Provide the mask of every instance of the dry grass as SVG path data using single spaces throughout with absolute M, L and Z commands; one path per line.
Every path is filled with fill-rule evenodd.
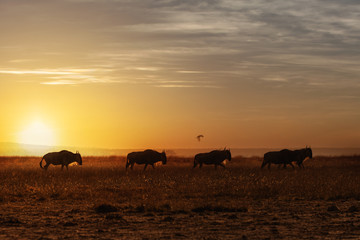
M 111 157 L 84 157 L 83 166 L 71 166 L 69 171 L 61 171 L 59 166 L 51 166 L 47 172 L 39 168 L 38 163 L 41 158 L 0 158 L 0 177 L 2 181 L 0 189 L 0 200 L 5 201 L 13 201 L 19 198 L 33 198 L 45 201 L 56 198 L 61 199 L 85 201 L 94 203 L 101 202 L 111 199 L 122 205 L 143 205 L 151 207 L 167 204 L 175 208 L 188 209 L 200 205 L 204 202 L 229 206 L 236 206 L 237 199 L 264 199 L 268 198 L 285 199 L 304 199 L 308 200 L 321 199 L 360 199 L 360 174 L 360 158 L 355 156 L 330 158 L 322 157 L 306 162 L 307 168 L 303 170 L 280 169 L 274 166 L 270 172 L 268 169 L 260 170 L 261 159 L 255 158 L 243 158 L 239 157 L 227 164 L 227 169 L 215 169 L 211 166 L 206 166 L 201 169 L 192 169 L 192 159 L 170 157 L 168 166 L 158 166 L 154 169 L 150 168 L 144 173 L 141 166 L 135 166 L 135 170 L 126 172 L 124 168 L 126 158 L 113 156 Z
M 192 169 L 192 158 L 169 157 L 167 166 L 157 166 L 142 172 L 143 166 L 135 166 L 134 170 L 125 171 L 125 157 L 109 156 L 111 157 L 83 157 L 83 166 L 71 166 L 68 171 L 61 171 L 59 166 L 50 166 L 47 172 L 39 168 L 40 158 L 30 157 L 0 157 L 0 211 L 0 239 L 28 238 L 59 239 L 59 235 L 69 239 L 80 238 L 112 239 L 125 238 L 171 238 L 175 239 L 182 238 L 207 238 L 212 235 L 214 239 L 238 238 L 242 236 L 252 239 L 263 239 L 267 237 L 297 239 L 301 233 L 304 238 L 343 237 L 345 232 L 349 238 L 359 235 L 360 181 L 360 157 L 319 157 L 305 163 L 306 169 L 267 169 L 259 170 L 262 159 L 237 157 L 227 164 L 227 169 L 218 168 L 216 171 L 213 166 L 205 166 L 201 169 Z M 342 230 L 334 232 L 334 227 Z

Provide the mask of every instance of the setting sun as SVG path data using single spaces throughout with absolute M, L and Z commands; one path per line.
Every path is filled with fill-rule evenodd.
M 55 144 L 55 140 L 54 135 L 52 129 L 47 126 L 47 125 L 40 121 L 35 121 L 30 124 L 22 131 L 19 133 L 18 140 L 21 143 L 27 144 L 42 145 L 53 145 Z

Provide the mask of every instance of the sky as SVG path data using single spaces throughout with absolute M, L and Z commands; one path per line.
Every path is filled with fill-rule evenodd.
M 210 0 L 206 1 L 194 0 L 52 0 L 0 0 L 0 142 L 16 142 L 51 145 L 114 148 L 235 148 L 268 147 L 273 148 L 294 147 L 360 147 L 360 2 L 356 0 L 299 0 L 295 1 L 277 0 Z M 199 142 L 196 137 L 200 134 L 205 135 Z

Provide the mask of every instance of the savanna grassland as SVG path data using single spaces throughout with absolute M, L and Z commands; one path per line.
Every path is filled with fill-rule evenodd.
M 83 157 L 83 166 L 70 166 L 68 171 L 61 171 L 59 166 L 51 165 L 47 172 L 39 168 L 39 157 L 0 157 L 0 239 L 356 239 L 360 238 L 360 157 L 317 157 L 304 163 L 305 169 L 279 169 L 273 165 L 271 170 L 266 169 L 260 170 L 262 159 L 237 157 L 227 164 L 225 169 L 219 168 L 215 170 L 213 166 L 205 166 L 201 169 L 192 169 L 192 158 L 168 157 L 168 165 L 158 165 L 155 169 L 149 168 L 143 173 L 142 166 L 135 165 L 134 170 L 125 171 L 125 157 L 110 156 L 112 157 Z

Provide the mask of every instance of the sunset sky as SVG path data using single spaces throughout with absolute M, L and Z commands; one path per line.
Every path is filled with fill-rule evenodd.
M 114 148 L 148 148 L 299 147 L 360 147 L 360 2 L 356 0 L 301 0 L 297 1 L 277 0 L 211 0 L 205 1 L 191 0 L 52 0 L 0 0 L 0 142 L 18 142 L 51 145 Z M 205 137 L 199 142 L 195 137 L 202 133 Z

